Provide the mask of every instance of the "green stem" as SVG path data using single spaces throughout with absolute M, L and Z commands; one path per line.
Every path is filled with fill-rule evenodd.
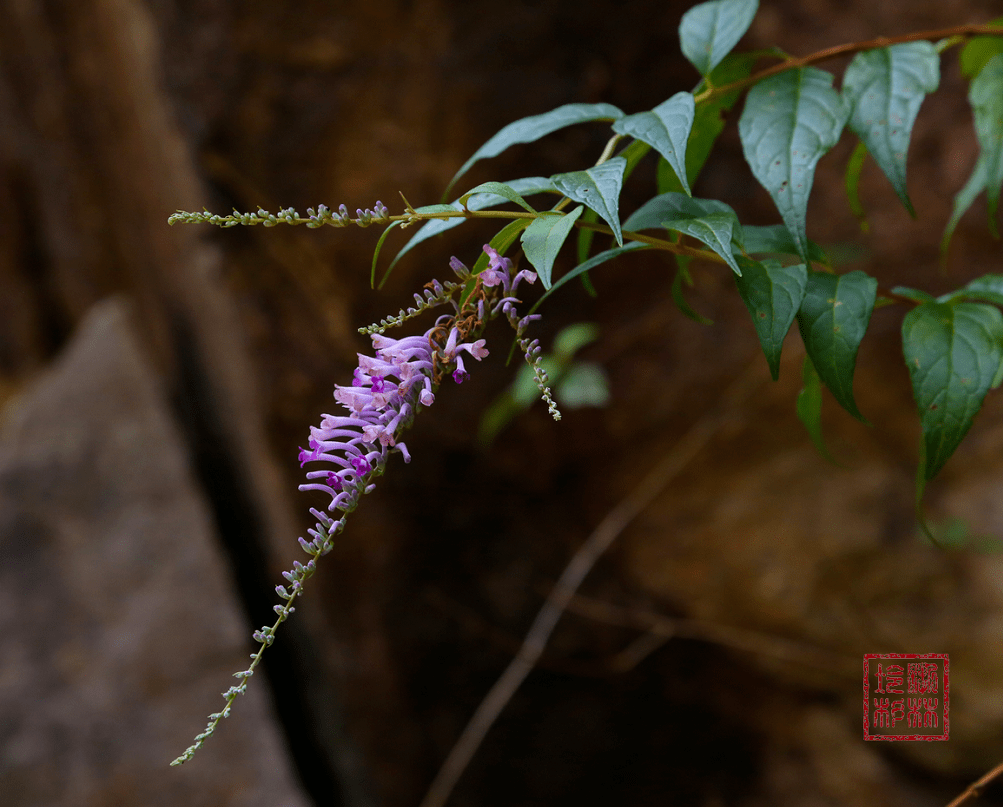
M 552 215 L 553 211 L 536 214 L 520 211 L 488 211 L 464 211 L 408 214 L 388 217 L 385 221 L 419 221 L 448 218 L 489 218 L 512 219 L 539 218 L 545 215 Z M 638 241 L 672 253 L 720 263 L 724 263 L 723 259 L 714 252 L 681 245 L 668 240 L 630 231 L 622 231 L 624 240 Z M 613 236 L 613 231 L 608 226 L 579 220 L 573 226 Z

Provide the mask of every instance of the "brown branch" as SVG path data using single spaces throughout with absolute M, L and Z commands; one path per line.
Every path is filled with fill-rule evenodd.
M 947 807 L 958 807 L 971 798 L 978 796 L 981 789 L 987 785 L 994 779 L 1003 774 L 1003 761 L 1001 763 L 988 772 L 978 780 L 970 785 L 966 790 L 948 804 Z
M 893 37 L 879 37 L 861 42 L 847 43 L 824 49 L 803 57 L 793 57 L 763 70 L 751 76 L 720 87 L 705 90 L 695 98 L 696 103 L 702 103 L 712 98 L 751 86 L 766 78 L 788 70 L 806 66 L 841 56 L 907 42 L 983 35 L 994 36 L 1003 36 L 1003 28 L 982 24 L 967 24 L 943 29 L 915 32 Z
M 539 660 L 558 622 L 583 581 L 598 560 L 634 519 L 647 508 L 664 489 L 730 420 L 748 397 L 761 375 L 757 361 L 735 380 L 722 397 L 720 405 L 695 423 L 652 471 L 612 509 L 572 557 L 535 619 L 518 652 L 480 704 L 451 750 L 421 803 L 421 807 L 443 807 L 459 779 L 496 719 Z

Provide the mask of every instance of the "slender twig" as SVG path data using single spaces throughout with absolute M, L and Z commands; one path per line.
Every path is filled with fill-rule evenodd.
M 699 640 L 762 656 L 800 664 L 839 675 L 848 671 L 850 678 L 859 678 L 859 659 L 841 654 L 825 648 L 806 644 L 762 632 L 699 619 L 671 617 L 635 608 L 629 608 L 575 594 L 569 604 L 568 610 L 592 619 L 619 626 L 640 628 L 652 635 L 667 638 L 682 638 Z
M 755 363 L 731 385 L 722 398 L 722 405 L 696 422 L 653 470 L 611 510 L 571 558 L 530 628 L 518 652 L 480 704 L 451 750 L 421 803 L 421 807 L 443 807 L 459 779 L 496 719 L 539 660 L 558 622 L 585 578 L 598 560 L 634 519 L 647 508 L 664 489 L 707 444 L 749 396 L 755 381 L 760 376 Z
M 948 28 L 917 32 L 891 37 L 880 37 L 860 42 L 846 43 L 821 50 L 803 57 L 792 57 L 743 79 L 716 88 L 708 88 L 697 95 L 695 99 L 696 104 L 704 103 L 714 97 L 727 94 L 753 85 L 764 79 L 787 70 L 799 68 L 841 56 L 912 41 L 931 40 L 982 35 L 995 36 L 1003 36 L 1003 28 L 982 24 L 966 24 Z
M 969 786 L 966 790 L 948 804 L 947 807 L 958 807 L 970 799 L 978 796 L 981 789 L 1003 773 L 1003 761 Z

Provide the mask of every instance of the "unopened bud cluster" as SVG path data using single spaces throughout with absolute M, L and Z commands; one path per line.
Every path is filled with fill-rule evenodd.
M 449 281 L 442 283 L 436 279 L 425 285 L 424 296 L 414 293 L 415 306 L 400 310 L 396 316 L 385 318 L 376 323 L 358 329 L 360 334 L 369 335 L 376 333 L 382 334 L 389 328 L 399 326 L 408 320 L 415 317 L 429 309 L 445 303 L 457 290 L 461 288 L 462 284 Z M 461 280 L 465 280 L 467 275 L 461 275 Z
M 346 205 L 341 204 L 336 212 L 325 205 L 320 205 L 316 208 L 308 208 L 306 217 L 301 216 L 293 207 L 281 209 L 275 214 L 261 208 L 255 212 L 245 213 L 234 210 L 233 214 L 224 216 L 204 211 L 202 213 L 179 211 L 169 217 L 168 223 L 172 225 L 176 223 L 206 223 L 226 228 L 239 225 L 248 226 L 260 225 L 270 227 L 281 224 L 296 225 L 303 224 L 310 228 L 317 228 L 325 225 L 337 227 L 343 227 L 349 224 L 365 227 L 373 223 L 381 223 L 389 221 L 389 210 L 378 200 L 372 209 L 357 209 L 355 218 L 352 217 Z

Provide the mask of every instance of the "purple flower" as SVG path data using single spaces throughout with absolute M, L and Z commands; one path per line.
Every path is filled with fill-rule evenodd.
M 434 387 L 441 372 L 455 365 L 452 375 L 457 384 L 469 379 L 461 353 L 467 353 L 479 361 L 489 354 L 483 338 L 464 343 L 454 317 L 445 317 L 423 335 L 394 339 L 381 334 L 371 335 L 375 355 L 359 354 L 351 386 L 335 385 L 334 397 L 348 412 L 343 415 L 324 415 L 320 427 L 312 427 L 307 449 L 301 448 L 299 454 L 301 468 L 308 463 L 325 463 L 336 468 L 306 471 L 307 483 L 300 486 L 300 490 L 320 490 L 332 497 L 327 510 L 353 511 L 361 495 L 372 489 L 372 480 L 382 473 L 390 451 L 399 451 L 407 462 L 410 458 L 406 445 L 399 441 L 400 434 L 409 427 L 419 406 L 429 407 L 435 400 Z M 438 347 L 436 340 L 442 338 L 446 325 L 450 325 L 444 346 Z
M 327 509 L 348 512 L 355 508 L 361 496 L 373 488 L 373 479 L 383 473 L 390 451 L 397 451 L 409 462 L 411 457 L 400 437 L 411 424 L 418 409 L 435 403 L 435 387 L 447 372 L 458 385 L 469 379 L 464 353 L 478 361 L 489 355 L 484 338 L 476 338 L 488 318 L 502 312 L 521 331 L 536 315 L 519 320 L 514 306 L 518 301 L 514 295 L 519 281 L 535 282 L 536 274 L 528 269 L 513 274 L 513 263 L 489 245 L 483 246 L 489 264 L 479 276 L 483 288 L 462 306 L 453 299 L 454 314 L 441 316 L 425 334 L 395 339 L 379 333 L 372 334 L 373 356 L 360 353 L 350 386 L 336 385 L 333 397 L 347 411 L 341 415 L 324 415 L 319 427 L 312 427 L 308 447 L 299 449 L 300 467 L 319 462 L 327 467 L 306 472 L 307 481 L 299 489 L 324 491 L 332 498 Z M 469 269 L 454 257 L 449 263 L 461 280 L 469 277 Z M 440 294 L 446 287 L 434 280 L 432 294 Z

